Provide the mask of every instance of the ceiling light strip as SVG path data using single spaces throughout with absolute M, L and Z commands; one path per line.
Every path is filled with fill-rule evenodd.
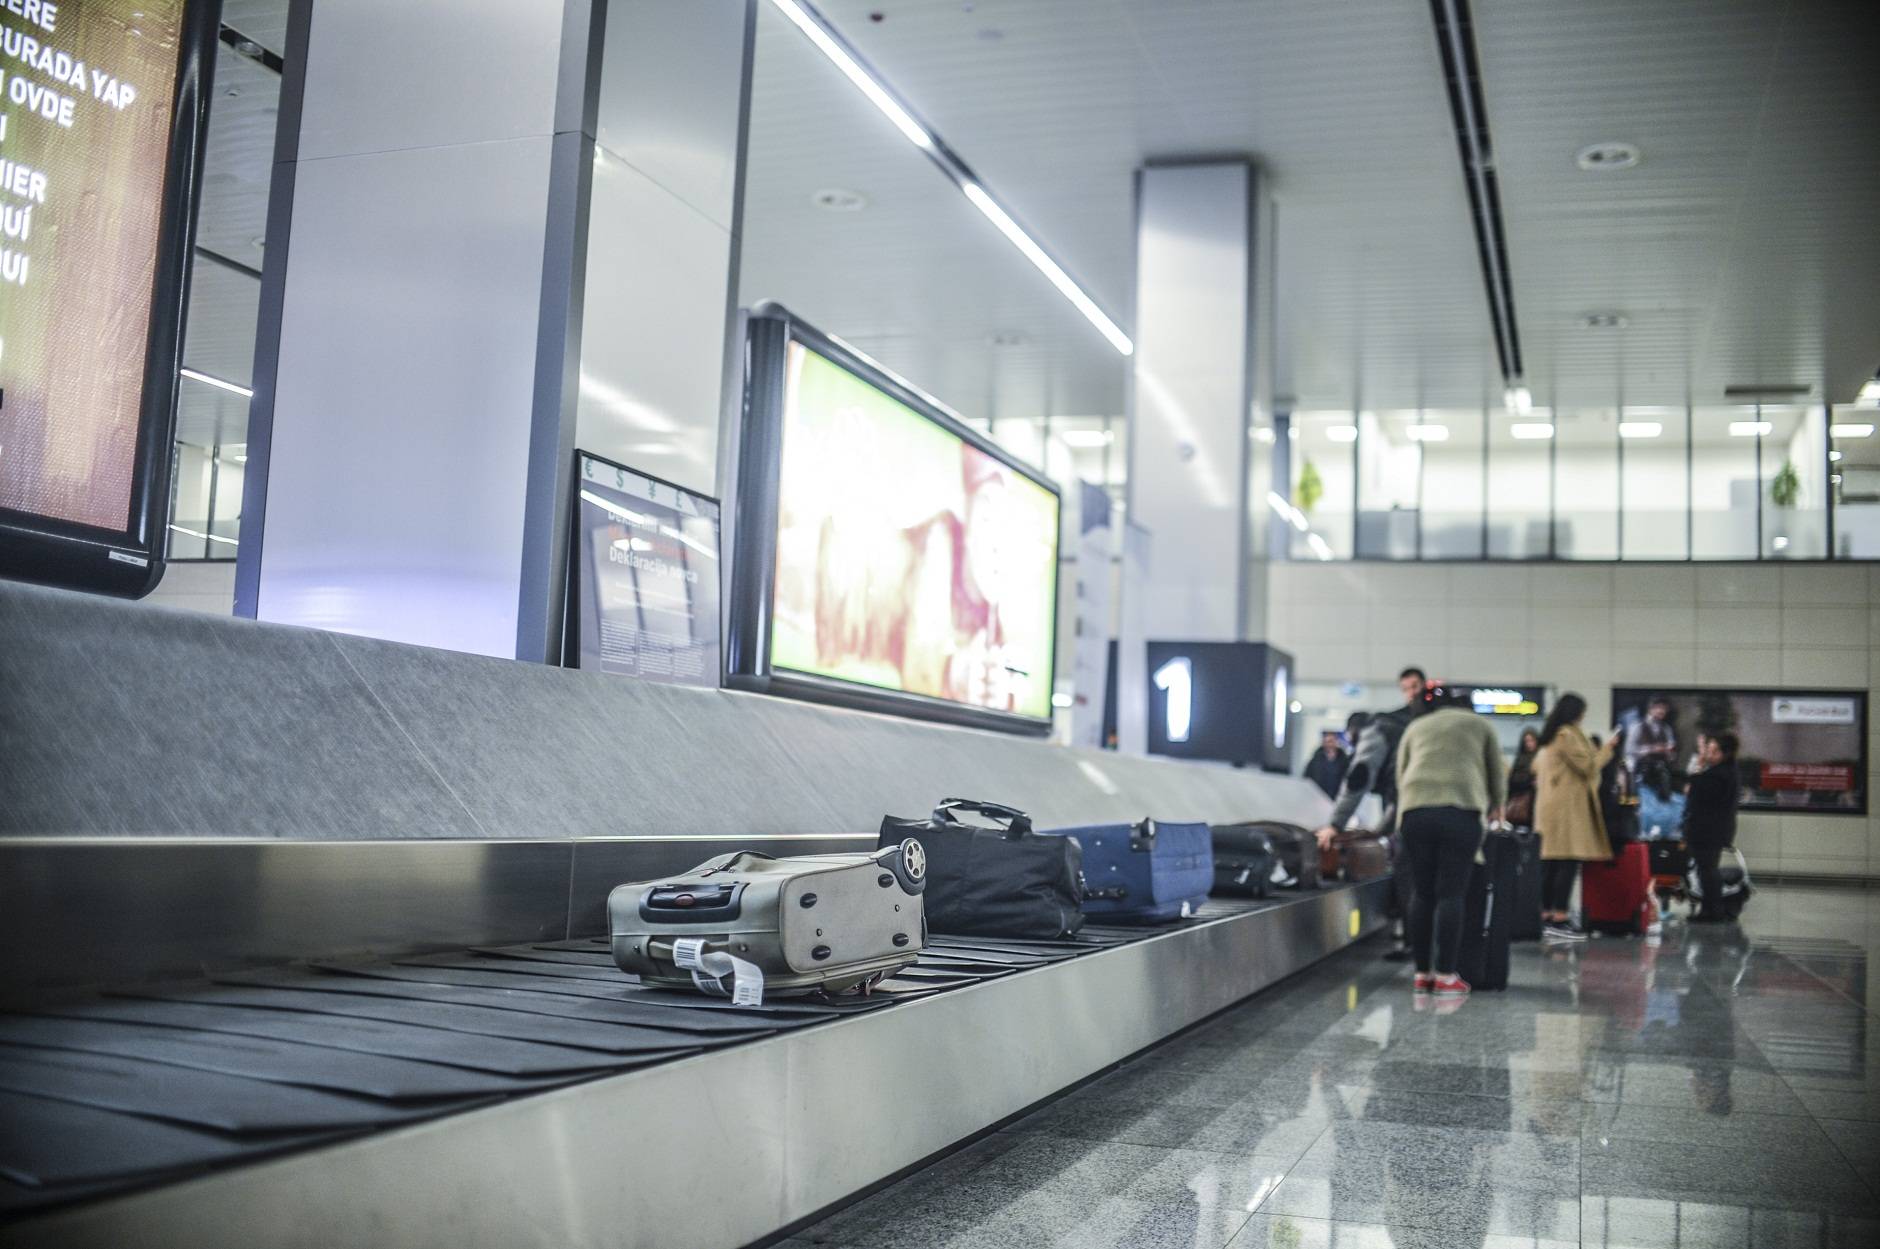
M 1038 242 L 1022 228 L 961 159 L 931 133 L 877 76 L 873 75 L 852 48 L 813 7 L 798 0 L 771 0 L 772 4 L 806 36 L 914 145 L 922 150 L 950 177 L 974 206 L 1023 254 L 1122 355 L 1133 355 L 1133 341 Z
M 250 388 L 186 367 L 178 369 L 180 376 L 228 391 L 247 398 L 252 398 L 254 391 Z

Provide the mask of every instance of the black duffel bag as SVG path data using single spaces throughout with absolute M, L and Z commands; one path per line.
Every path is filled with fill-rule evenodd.
M 1053 940 L 1075 934 L 1083 925 L 1082 850 L 1074 838 L 1036 835 L 1026 814 L 1004 805 L 946 798 L 927 820 L 883 818 L 878 848 L 916 838 L 926 851 L 925 910 L 929 929 L 935 933 Z M 963 823 L 955 813 L 972 813 L 994 822 L 992 827 Z

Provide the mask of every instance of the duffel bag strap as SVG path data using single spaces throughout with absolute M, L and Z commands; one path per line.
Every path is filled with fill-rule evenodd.
M 764 978 L 761 969 L 748 961 L 724 952 L 706 952 L 703 938 L 680 938 L 673 941 L 673 960 L 676 967 L 689 971 L 696 988 L 710 995 L 730 998 L 734 1006 L 760 1006 L 763 1000 Z
M 1032 831 L 1032 822 L 1027 814 L 1012 807 L 1000 804 L 968 799 L 946 798 L 934 809 L 933 818 L 936 823 L 961 824 L 954 813 L 963 812 L 981 815 L 1003 826 L 1008 837 L 1016 838 Z

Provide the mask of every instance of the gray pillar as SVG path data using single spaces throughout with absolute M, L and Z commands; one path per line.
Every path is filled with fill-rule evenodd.
M 1269 318 L 1259 312 L 1270 284 L 1262 262 L 1268 225 L 1259 170 L 1239 160 L 1146 166 L 1138 175 L 1137 272 L 1127 516 L 1153 535 L 1147 578 L 1123 591 L 1142 597 L 1142 625 L 1150 638 L 1227 641 L 1258 638 L 1265 631 L 1259 513 L 1264 510 L 1265 448 L 1250 437 L 1269 400 L 1265 352 L 1255 349 L 1269 334 Z
M 694 488 L 712 491 L 747 89 L 753 0 L 294 0 L 296 50 L 283 108 L 257 367 L 255 419 L 265 463 L 248 477 L 236 604 L 241 614 L 492 655 L 557 658 L 571 460 L 577 445 Z

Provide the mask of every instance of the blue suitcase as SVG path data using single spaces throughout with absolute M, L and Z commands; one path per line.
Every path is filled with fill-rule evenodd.
M 1082 848 L 1085 885 L 1084 914 L 1097 920 L 1124 923 L 1153 923 L 1182 918 L 1205 902 L 1213 883 L 1214 867 L 1211 832 L 1205 823 L 1164 823 L 1147 819 L 1135 825 L 1111 824 L 1039 831 L 1047 835 L 1075 836 Z

